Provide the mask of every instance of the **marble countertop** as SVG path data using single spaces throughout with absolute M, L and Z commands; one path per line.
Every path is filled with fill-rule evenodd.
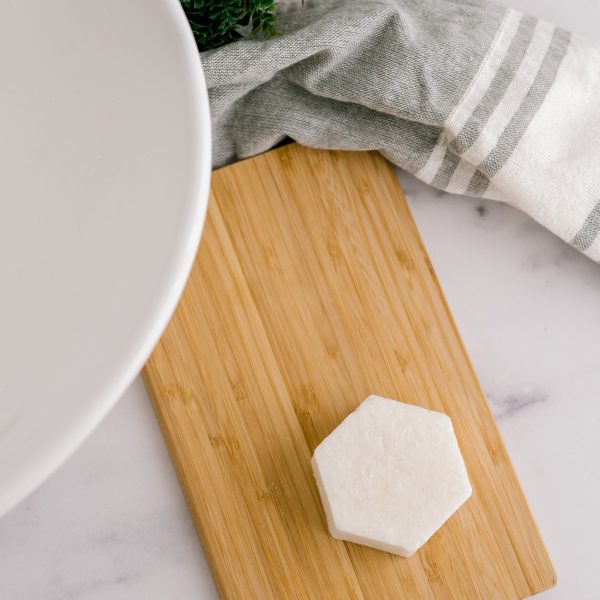
M 562 243 L 518 211 L 503 205 L 444 194 L 427 187 L 406 174 L 398 175 L 476 370 L 498 422 L 511 457 L 558 571 L 558 586 L 539 597 L 545 600 L 592 600 L 600 597 L 600 549 L 600 434 L 600 267 Z M 19 506 L 0 520 L 0 598 L 14 600 L 102 600 L 218 598 L 142 383 L 138 377 L 109 417 L 61 469 Z M 511 2 L 519 9 L 542 16 L 599 42 L 600 3 L 593 0 L 556 1 L 520 0 Z

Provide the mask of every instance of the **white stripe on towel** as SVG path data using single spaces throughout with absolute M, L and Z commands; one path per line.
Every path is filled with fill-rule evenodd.
M 477 73 L 461 101 L 446 120 L 443 131 L 427 162 L 415 176 L 430 184 L 443 161 L 447 145 L 463 127 L 485 94 L 505 56 L 517 31 L 521 15 L 518 11 L 508 8 L 488 52 L 479 68 Z
M 537 74 L 552 40 L 555 28 L 552 24 L 542 21 L 538 21 L 532 40 L 522 61 L 513 79 L 504 96 L 490 117 L 486 125 L 475 142 L 461 156 L 461 161 L 455 171 L 447 189 L 450 193 L 464 193 L 478 165 L 494 148 L 500 136 L 509 122 L 524 100 Z

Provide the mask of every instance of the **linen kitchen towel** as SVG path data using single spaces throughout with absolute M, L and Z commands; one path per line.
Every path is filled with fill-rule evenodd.
M 378 150 L 394 163 L 431 185 L 447 191 L 505 201 L 523 210 L 590 258 L 600 262 L 600 49 L 555 26 L 487 0 L 306 0 L 281 3 L 279 18 L 282 35 L 268 40 L 246 39 L 201 54 L 209 91 L 213 122 L 215 167 L 263 152 L 288 137 L 310 147 L 352 150 Z

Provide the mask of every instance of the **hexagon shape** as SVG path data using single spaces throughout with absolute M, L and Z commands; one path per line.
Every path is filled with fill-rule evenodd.
M 420 548 L 471 495 L 472 490 L 450 418 L 445 414 L 377 396 L 370 396 L 315 449 L 312 464 L 331 535 L 335 538 L 365 545 L 407 557 Z

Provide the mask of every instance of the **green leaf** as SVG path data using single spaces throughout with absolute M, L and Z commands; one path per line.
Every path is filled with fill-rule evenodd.
M 181 4 L 188 19 L 197 44 L 200 51 L 215 48 L 239 39 L 250 33 L 254 36 L 269 38 L 280 34 L 277 25 L 277 9 L 275 0 L 181 0 Z

